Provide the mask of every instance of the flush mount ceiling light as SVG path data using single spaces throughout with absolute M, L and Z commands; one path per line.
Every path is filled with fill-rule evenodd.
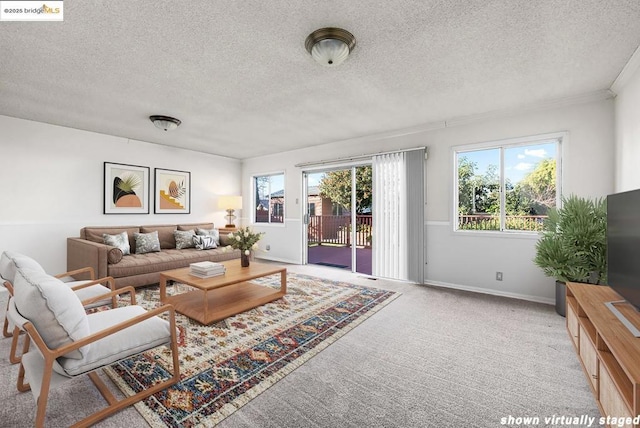
M 317 62 L 325 66 L 337 66 L 343 62 L 354 48 L 356 44 L 356 38 L 349 32 L 339 28 L 328 27 L 316 30 L 307 37 L 305 44 L 306 49 Z
M 181 123 L 181 121 L 175 118 L 166 116 L 157 115 L 153 115 L 149 117 L 149 118 L 156 127 L 165 131 L 170 131 L 176 129 Z

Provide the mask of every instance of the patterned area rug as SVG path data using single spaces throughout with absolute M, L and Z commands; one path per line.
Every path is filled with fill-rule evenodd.
M 136 408 L 152 427 L 190 427 L 215 425 L 342 336 L 397 297 L 399 293 L 290 273 L 287 279 L 287 296 L 273 302 L 207 326 L 176 313 L 176 321 L 179 327 L 179 349 L 181 368 L 181 382 L 136 404 Z M 167 348 L 159 348 L 121 362 L 105 370 L 125 394 L 130 395 L 161 379 L 170 377 L 166 368 L 171 368 L 171 354 Z M 141 290 L 137 294 L 137 303 L 149 309 L 159 306 L 158 286 Z M 253 281 L 264 285 L 279 288 L 279 274 Z M 186 292 L 189 288 L 181 283 L 168 287 L 168 294 Z

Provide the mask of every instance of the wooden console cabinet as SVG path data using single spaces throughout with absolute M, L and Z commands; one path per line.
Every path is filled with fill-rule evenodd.
M 605 302 L 622 300 L 620 296 L 609 287 L 575 283 L 567 283 L 567 305 L 566 316 L 567 328 L 600 410 L 603 416 L 632 418 L 640 413 L 640 338 L 634 337 L 606 306 Z M 626 302 L 616 307 L 634 324 L 640 328 L 640 315 Z M 628 424 L 624 427 L 638 427 L 639 425 Z

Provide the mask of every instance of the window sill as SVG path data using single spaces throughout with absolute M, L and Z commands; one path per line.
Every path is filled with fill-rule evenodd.
M 255 222 L 250 224 L 253 227 L 285 227 L 286 223 L 257 223 Z
M 502 238 L 511 239 L 526 239 L 537 240 L 541 236 L 541 232 L 519 231 L 486 231 L 464 230 L 453 230 L 452 234 L 457 236 L 480 237 Z

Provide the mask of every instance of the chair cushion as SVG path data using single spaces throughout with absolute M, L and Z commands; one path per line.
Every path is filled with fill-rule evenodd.
M 89 325 L 85 311 L 77 295 L 63 282 L 43 272 L 33 269 L 19 268 L 16 273 L 14 285 L 14 297 L 17 310 L 21 315 L 32 323 L 50 349 L 54 349 L 87 336 L 90 332 Z M 73 359 L 81 359 L 91 346 L 87 345 L 69 353 L 64 356 Z
M 20 268 L 34 269 L 43 272 L 45 271 L 38 262 L 27 256 L 11 251 L 4 251 L 0 259 L 0 275 L 3 279 L 12 283 L 13 285 L 17 269 Z
M 90 286 L 75 290 L 73 290 L 74 292 L 81 302 L 88 299 L 109 293 L 111 290 L 107 287 L 100 284 L 95 284 Z M 111 305 L 111 297 L 107 297 L 91 304 L 86 305 L 84 309 L 89 309 L 101 306 L 107 305 Z M 72 282 L 65 282 L 65 285 L 71 288 L 91 281 L 74 281 Z
M 132 326 L 105 337 L 91 344 L 89 351 L 81 361 L 67 358 L 59 358 L 58 361 L 67 375 L 74 376 L 91 371 L 102 366 L 111 364 L 146 350 L 171 342 L 170 323 L 156 316 L 140 322 Z M 141 306 L 134 305 L 98 312 L 87 316 L 92 334 L 128 320 L 146 312 Z

